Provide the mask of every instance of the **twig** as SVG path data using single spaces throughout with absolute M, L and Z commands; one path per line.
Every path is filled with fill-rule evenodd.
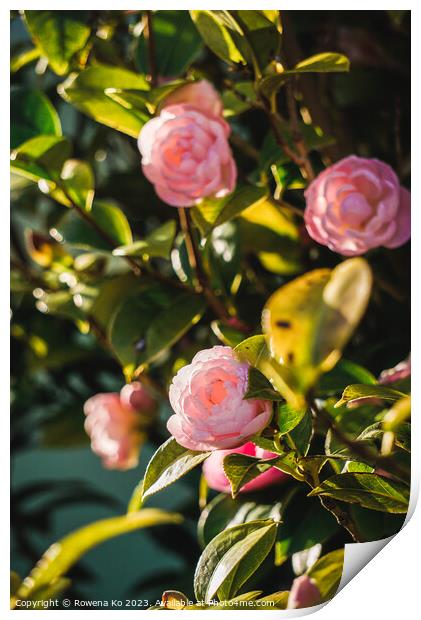
M 230 319 L 230 315 L 222 303 L 216 296 L 212 290 L 202 266 L 200 254 L 195 242 L 190 219 L 190 215 L 187 208 L 178 207 L 178 210 L 181 228 L 185 238 L 186 248 L 190 266 L 194 273 L 197 283 L 199 292 L 203 292 L 209 304 L 214 311 L 217 317 L 226 322 Z
M 291 81 L 286 84 L 287 102 L 292 131 L 292 137 L 297 150 L 303 161 L 303 166 L 305 170 L 306 176 L 309 181 L 313 180 L 315 177 L 314 171 L 308 155 L 308 151 L 302 134 L 299 128 L 299 124 L 293 88 L 293 84 Z
M 152 87 L 157 86 L 157 77 L 158 79 L 155 51 L 155 44 L 153 28 L 153 22 L 152 11 L 147 10 L 145 15 L 145 19 L 144 36 L 146 40 L 148 48 L 148 53 L 149 67 L 151 79 L 151 83 Z

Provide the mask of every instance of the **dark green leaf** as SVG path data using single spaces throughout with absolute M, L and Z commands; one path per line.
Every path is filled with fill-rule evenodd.
M 332 370 L 322 376 L 319 382 L 317 390 L 318 395 L 330 395 L 343 391 L 346 386 L 356 382 L 371 385 L 377 385 L 378 381 L 372 373 L 360 365 L 345 359 L 340 359 Z
M 139 256 L 169 258 L 176 232 L 176 224 L 174 220 L 170 220 L 156 229 L 143 240 L 137 241 L 127 246 L 122 246 L 114 250 L 113 254 L 117 256 Z
M 203 236 L 207 236 L 216 227 L 238 216 L 241 212 L 265 199 L 266 189 L 250 185 L 237 188 L 235 192 L 224 198 L 218 199 L 205 199 L 199 206 L 195 207 L 191 210 L 194 221 L 199 228 Z
M 304 456 L 308 453 L 313 433 L 313 425 L 311 412 L 308 409 L 300 421 L 288 434 L 288 438 L 292 446 L 300 455 Z
M 378 511 L 394 513 L 404 513 L 408 510 L 409 494 L 409 488 L 404 484 L 390 480 L 384 478 L 375 474 L 363 473 L 345 473 L 336 475 L 322 482 L 320 486 L 313 490 L 309 495 L 317 495 L 330 497 L 342 501 L 359 504 L 363 507 Z
M 61 126 L 59 116 L 49 100 L 41 91 L 31 89 L 24 87 L 13 87 L 11 91 L 11 148 L 16 148 L 24 142 L 41 134 L 46 135 L 50 135 L 61 136 Z
M 197 599 L 209 603 L 217 592 L 220 600 L 226 600 L 234 596 L 251 575 L 255 572 L 272 549 L 276 536 L 277 524 L 271 520 L 265 521 L 255 521 L 233 527 L 222 532 L 213 539 L 205 549 L 200 558 L 196 568 L 194 583 L 195 594 Z
M 283 397 L 273 389 L 271 384 L 267 378 L 258 370 L 251 366 L 248 373 L 248 381 L 247 390 L 244 396 L 245 399 L 262 399 L 276 401 L 283 400 Z M 282 409 L 281 405 L 280 409 Z
M 156 56 L 156 71 L 160 76 L 171 77 L 182 75 L 199 55 L 202 48 L 202 41 L 187 10 L 164 10 L 154 12 L 153 19 L 153 30 L 155 46 L 159 52 Z M 144 35 L 139 40 L 137 52 L 137 62 L 142 73 L 150 73 L 148 47 Z
M 71 62 L 75 55 L 83 49 L 87 43 L 90 35 L 90 29 L 83 21 L 83 12 L 58 10 L 46 11 L 26 11 L 25 12 L 25 19 L 32 37 L 42 54 L 47 57 L 52 70 L 59 75 L 67 74 Z
M 179 445 L 173 437 L 172 437 L 162 444 L 152 457 L 147 467 L 143 483 L 142 498 L 144 500 L 149 496 L 165 488 L 179 479 L 205 460 L 209 456 L 210 452 L 198 452 L 187 449 Z
M 211 328 L 216 337 L 224 344 L 229 346 L 234 347 L 240 343 L 244 338 L 244 334 L 233 328 L 224 324 L 220 321 L 211 321 Z
M 234 499 L 241 488 L 246 484 L 265 472 L 272 468 L 272 459 L 263 460 L 255 457 L 243 454 L 233 453 L 224 457 L 223 464 L 224 472 L 230 483 L 233 497 Z
M 54 236 L 72 247 L 89 250 L 93 249 L 112 252 L 111 244 L 119 245 L 131 243 L 132 239 L 130 227 L 126 218 L 122 211 L 117 207 L 97 200 L 93 205 L 89 216 L 106 234 L 110 240 L 110 244 L 90 225 L 73 210 L 65 214 L 57 224 L 55 228 Z
M 346 387 L 342 395 L 342 398 L 335 404 L 335 408 L 364 399 L 370 398 L 374 399 L 378 399 L 395 402 L 407 395 L 397 390 L 381 385 L 352 384 Z

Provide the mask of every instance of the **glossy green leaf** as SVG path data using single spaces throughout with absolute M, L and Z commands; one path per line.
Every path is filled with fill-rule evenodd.
M 329 73 L 348 72 L 350 69 L 350 61 L 345 55 L 331 52 L 325 52 L 310 57 L 300 62 L 292 69 L 269 76 L 262 80 L 260 87 L 263 93 L 268 97 L 277 92 L 286 82 L 290 78 L 301 74 L 310 73 Z
M 266 197 L 266 189 L 250 185 L 238 188 L 231 194 L 225 198 L 217 199 L 206 199 L 199 205 L 191 210 L 194 221 L 200 230 L 203 236 L 207 236 L 216 227 L 236 217 L 244 210 L 253 205 L 258 204 Z
M 89 224 L 76 212 L 72 210 L 65 214 L 56 225 L 52 234 L 57 239 L 62 241 L 70 246 L 81 249 L 92 250 L 92 249 L 111 252 L 113 243 L 117 246 L 131 243 L 132 239 L 131 231 L 127 219 L 121 210 L 116 206 L 99 201 L 95 201 L 88 216 L 102 229 L 109 239 L 110 243 L 105 239 Z
M 30 139 L 40 135 L 50 135 L 61 136 L 62 132 L 59 117 L 55 109 L 47 97 L 40 91 L 23 87 L 13 87 L 11 90 L 11 148 L 15 148 Z
M 379 511 L 394 513 L 403 513 L 407 512 L 409 499 L 409 488 L 404 484 L 384 478 L 375 474 L 365 473 L 346 473 L 336 475 L 324 481 L 309 494 L 312 495 L 325 496 L 342 501 L 352 503 L 356 503 L 366 508 Z
M 306 409 L 302 408 L 298 409 L 293 407 L 287 403 L 279 405 L 277 412 L 277 422 L 279 431 L 281 435 L 288 433 L 294 429 L 301 421 L 306 413 Z
M 40 55 L 40 51 L 38 47 L 32 47 L 16 54 L 11 57 L 10 62 L 10 70 L 11 74 L 18 72 L 22 68 L 35 61 L 39 59 Z
M 234 596 L 251 575 L 255 572 L 272 549 L 276 537 L 277 523 L 271 520 L 256 521 L 236 526 L 222 532 L 211 541 L 202 554 L 197 564 L 194 581 L 195 597 L 199 600 L 209 603 L 217 592 L 220 600 L 226 600 Z
M 198 538 L 203 547 L 204 547 L 222 531 L 240 524 L 263 519 L 269 519 L 280 520 L 284 499 L 281 494 L 280 501 L 273 502 L 265 497 L 264 501 L 259 495 L 259 499 L 249 494 L 241 494 L 235 499 L 226 493 L 221 493 L 213 498 L 206 506 L 202 512 L 198 522 Z
M 336 593 L 340 583 L 343 571 L 344 555 L 344 549 L 338 549 L 327 554 L 322 557 L 311 567 L 307 573 L 307 575 L 315 581 L 320 591 L 322 601 L 326 601 L 333 597 Z
M 307 409 L 299 422 L 288 434 L 288 440 L 293 448 L 300 455 L 304 456 L 308 453 L 313 433 L 313 424 L 311 412 Z
M 411 425 L 406 422 L 400 424 L 395 433 L 395 445 L 409 453 L 411 452 Z M 385 430 L 382 422 L 377 422 L 364 429 L 358 437 L 358 441 L 374 441 L 383 437 Z
M 321 377 L 317 390 L 318 395 L 326 396 L 335 394 L 343 391 L 345 387 L 355 382 L 362 383 L 369 385 L 377 385 L 378 382 L 375 376 L 368 370 L 360 365 L 345 359 L 340 359 L 333 369 Z
M 370 295 L 372 279 L 370 267 L 364 259 L 354 258 L 343 262 L 333 270 L 321 269 L 309 272 L 284 286 L 274 293 L 267 302 L 263 312 L 263 329 L 267 336 L 272 357 L 290 372 L 297 389 L 304 393 L 315 384 L 320 374 L 329 370 L 336 364 L 344 347 L 364 314 Z
M 248 373 L 248 379 L 247 390 L 243 397 L 246 399 L 262 399 L 274 401 L 279 401 L 283 399 L 279 392 L 273 389 L 271 384 L 267 378 L 258 370 L 251 366 Z
M 257 75 L 261 73 L 273 58 L 274 60 L 279 50 L 280 40 L 280 34 L 278 29 L 271 19 L 268 18 L 264 11 L 256 10 L 237 10 L 230 12 L 241 29 L 244 36 L 240 37 L 234 32 L 234 37 L 239 48 L 250 65 L 252 65 Z
M 153 12 L 153 29 L 155 48 L 160 51 L 156 56 L 156 70 L 158 75 L 170 77 L 182 75 L 196 59 L 200 53 L 203 46 L 202 40 L 188 12 L 184 10 L 165 10 Z M 140 71 L 144 73 L 150 73 L 147 43 L 142 35 L 139 39 L 137 51 L 137 61 Z
M 25 142 L 11 152 L 11 168 L 12 172 L 37 183 L 41 181 L 40 188 L 48 192 L 56 187 L 56 182 L 59 177 L 63 164 L 70 155 L 71 147 L 67 139 L 59 136 L 49 135 L 40 135 Z
M 109 539 L 134 530 L 157 525 L 181 523 L 182 519 L 181 515 L 167 512 L 157 509 L 144 509 L 137 512 L 133 512 L 127 515 L 96 521 L 73 532 L 51 546 L 29 575 L 23 582 L 17 593 L 17 598 L 27 599 L 37 589 L 54 581 L 63 575 L 88 551 L 97 545 Z
M 335 405 L 336 408 L 351 403 L 358 403 L 359 400 L 370 398 L 388 401 L 395 402 L 405 396 L 405 394 L 395 389 L 382 385 L 376 385 L 354 384 L 346 387 L 342 395 L 342 397 Z
M 145 114 L 155 114 L 159 106 L 168 95 L 189 82 L 188 80 L 175 80 L 160 86 L 146 90 L 133 89 L 109 88 L 105 88 L 105 94 L 110 98 L 128 110 L 132 110 L 136 113 Z
M 90 165 L 86 162 L 74 159 L 70 159 L 65 162 L 60 175 L 60 180 L 68 198 L 75 204 L 84 210 L 91 211 L 95 192 L 95 180 L 93 171 Z
M 271 459 L 262 460 L 262 459 L 244 454 L 232 453 L 224 457 L 223 464 L 224 472 L 230 483 L 233 498 L 235 498 L 242 487 L 262 474 L 271 469 L 272 466 Z
M 143 483 L 142 498 L 143 502 L 149 496 L 160 491 L 175 482 L 205 460 L 210 454 L 210 452 L 201 452 L 189 450 L 179 445 L 173 437 L 172 437 L 162 444 L 152 457 L 147 467 Z
M 88 68 L 77 75 L 72 75 L 63 83 L 59 85 L 58 92 L 64 99 L 95 120 L 117 130 L 137 138 L 144 123 L 151 119 L 148 114 L 124 107 L 112 99 L 104 91 L 108 89 L 128 89 L 149 90 L 149 85 L 144 76 L 137 74 L 125 69 L 103 65 L 96 65 Z
M 206 307 L 206 301 L 202 296 L 191 293 L 177 293 L 175 296 L 174 291 L 164 290 L 160 287 L 156 287 L 135 297 L 129 298 L 118 308 L 109 328 L 110 340 L 117 355 L 123 365 L 129 373 L 141 368 L 152 361 L 163 351 L 169 348 L 178 340 L 195 324 L 199 321 Z
M 156 229 L 143 240 L 137 241 L 127 246 L 122 246 L 113 251 L 114 256 L 127 256 L 154 257 L 169 258 L 176 232 L 176 221 L 170 220 Z
M 291 386 L 295 381 L 290 371 L 283 365 L 279 364 L 270 355 L 266 342 L 266 338 L 262 334 L 248 338 L 235 347 L 235 351 L 240 360 L 246 361 L 260 371 L 269 381 L 275 390 L 291 403 L 293 407 L 299 408 L 304 406 L 304 402 Z
M 70 64 L 77 53 L 82 51 L 88 41 L 90 34 L 90 28 L 84 21 L 82 12 L 58 10 L 46 11 L 32 11 L 26 10 L 25 19 L 31 36 L 43 55 L 47 57 L 52 70 L 59 75 L 65 75 L 69 70 Z
M 241 31 L 234 19 L 230 16 L 228 11 L 191 10 L 190 14 L 193 21 L 205 43 L 211 50 L 215 54 L 225 62 L 239 64 L 246 64 L 246 61 L 234 42 L 233 35 L 235 31 L 240 35 Z

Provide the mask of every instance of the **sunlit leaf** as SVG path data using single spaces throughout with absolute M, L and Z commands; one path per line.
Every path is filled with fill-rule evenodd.
M 144 500 L 149 496 L 165 488 L 176 481 L 202 462 L 209 456 L 210 452 L 200 452 L 189 450 L 179 445 L 173 437 L 172 437 L 162 444 L 152 457 L 147 467 L 143 483 L 142 498 Z
M 342 397 L 335 405 L 336 408 L 351 403 L 358 403 L 358 401 L 368 399 L 378 399 L 395 402 L 397 401 L 406 395 L 398 390 L 382 385 L 376 385 L 354 384 L 346 387 L 342 395 Z
M 24 87 L 13 87 L 11 90 L 11 148 L 16 148 L 24 142 L 41 134 L 46 135 L 50 135 L 61 136 L 61 126 L 59 117 L 55 109 L 47 97 L 40 91 L 31 89 Z
M 279 364 L 290 372 L 297 388 L 304 393 L 314 385 L 320 374 L 329 370 L 335 365 L 343 349 L 363 315 L 367 305 L 371 289 L 372 275 L 367 262 L 359 257 L 345 261 L 333 270 L 323 269 L 309 272 L 284 286 L 274 293 L 266 304 L 263 314 L 263 327 L 268 339 L 271 354 Z
M 309 494 L 314 495 L 330 497 L 341 501 L 360 504 L 362 506 L 374 510 L 393 513 L 404 513 L 408 510 L 409 494 L 409 487 L 399 482 L 387 479 L 375 474 L 367 473 L 346 473 L 333 476 L 324 481 Z
M 322 557 L 308 570 L 307 575 L 316 582 L 320 592 L 322 601 L 328 600 L 334 596 L 339 586 L 343 571 L 344 555 L 344 549 L 338 549 L 327 554 Z
M 139 256 L 169 258 L 176 232 L 176 224 L 174 220 L 170 220 L 156 229 L 143 240 L 137 241 L 129 245 L 116 248 L 112 253 L 117 256 L 125 256 L 130 255 Z
M 53 71 L 59 75 L 67 74 L 71 62 L 75 55 L 83 49 L 87 43 L 90 35 L 90 28 L 86 23 L 82 12 L 58 10 L 46 11 L 35 11 L 25 10 L 25 19 L 29 30 L 34 41 L 44 56 L 46 56 Z

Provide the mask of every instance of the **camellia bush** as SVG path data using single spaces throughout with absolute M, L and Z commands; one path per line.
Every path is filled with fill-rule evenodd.
M 12 573 L 12 608 L 50 599 L 79 584 L 75 563 L 96 544 L 133 530 L 170 532 L 172 549 L 186 561 L 189 583 L 182 588 L 179 579 L 162 584 L 156 609 L 302 608 L 322 603 L 334 595 L 341 579 L 345 544 L 377 540 L 396 533 L 405 521 L 410 491 L 409 243 L 410 219 L 407 61 L 408 29 L 406 12 L 296 12 L 223 10 L 149 11 L 24 11 L 12 14 L 12 26 L 19 34 L 12 55 L 11 123 L 13 408 L 12 428 L 16 450 L 35 443 L 67 449 L 87 439 L 105 468 L 125 471 L 137 467 L 143 444 L 154 445 L 154 453 L 128 501 L 128 512 L 92 522 L 52 543 L 27 577 Z M 159 493 L 186 475 L 190 500 L 180 512 L 153 507 Z M 21 544 L 28 546 L 28 522 L 17 496 L 14 504 Z M 98 491 L 71 486 L 50 503 L 68 501 Z M 148 577 L 148 558 L 137 559 L 136 572 Z

